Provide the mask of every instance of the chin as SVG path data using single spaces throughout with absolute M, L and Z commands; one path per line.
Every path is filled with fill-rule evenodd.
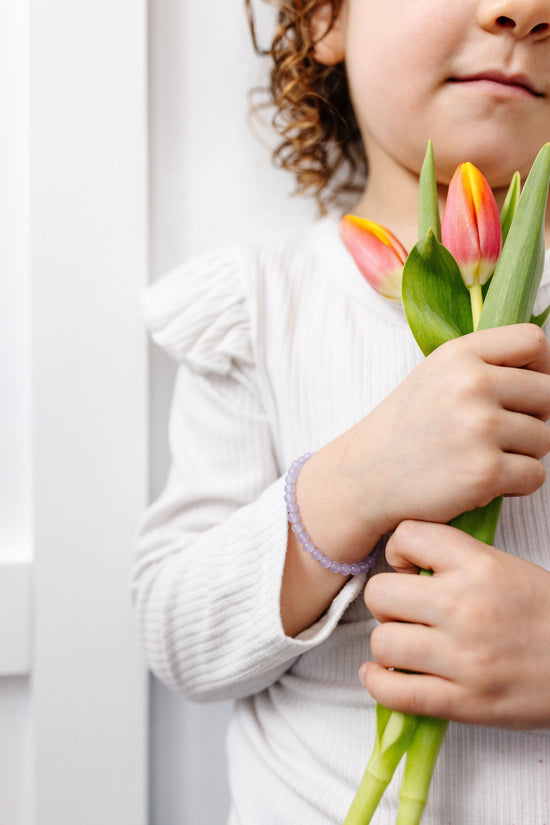
M 434 142 L 434 150 L 437 180 L 441 183 L 447 185 L 460 162 L 467 161 L 475 165 L 483 174 L 492 188 L 497 189 L 507 187 L 515 171 L 519 171 L 523 181 L 527 175 L 535 158 L 537 153 L 543 144 L 544 140 L 537 146 L 526 147 L 517 142 L 503 141 L 500 134 L 497 139 L 490 141 L 466 141 L 461 145 L 442 152 Z

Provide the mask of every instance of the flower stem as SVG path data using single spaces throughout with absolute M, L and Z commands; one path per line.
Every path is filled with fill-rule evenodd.
M 451 526 L 455 527 L 485 543 L 491 545 L 493 544 L 502 506 L 503 498 L 499 496 L 487 505 L 464 513 L 449 522 Z
M 387 786 L 391 780 L 398 764 L 409 747 L 419 717 L 390 710 L 378 704 L 377 709 L 377 740 L 357 793 L 342 825 L 368 825 Z
M 370 773 L 367 767 L 353 801 L 344 821 L 343 825 L 368 825 L 389 782 L 380 780 Z
M 431 780 L 437 759 L 448 725 L 447 720 L 438 719 L 420 716 L 408 751 L 406 765 L 399 797 L 400 801 L 396 825 L 419 825 L 428 797 Z
M 473 284 L 469 289 L 471 303 L 473 324 L 473 330 L 476 331 L 478 327 L 483 306 L 483 301 L 482 288 L 481 284 Z

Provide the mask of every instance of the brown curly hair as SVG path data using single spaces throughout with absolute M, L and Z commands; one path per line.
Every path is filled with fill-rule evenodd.
M 262 91 L 267 92 L 267 105 L 275 106 L 273 125 L 282 139 L 273 154 L 275 162 L 281 167 L 295 174 L 297 184 L 296 194 L 313 194 L 322 210 L 342 192 L 359 189 L 366 175 L 366 159 L 349 92 L 345 66 L 343 62 L 333 66 L 322 65 L 314 57 L 315 42 L 312 33 L 311 22 L 314 12 L 328 0 L 262 0 L 278 9 L 277 24 L 272 43 L 268 49 L 261 49 L 258 44 L 251 0 L 245 0 L 245 7 L 256 53 L 270 57 L 272 62 L 269 87 Z M 342 5 L 342 0 L 329 0 L 332 7 L 332 25 Z

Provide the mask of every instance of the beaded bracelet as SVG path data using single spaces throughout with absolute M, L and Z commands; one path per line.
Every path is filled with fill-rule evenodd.
M 349 564 L 332 560 L 317 548 L 306 531 L 301 521 L 295 496 L 296 482 L 300 470 L 314 453 L 306 453 L 291 464 L 285 479 L 285 494 L 284 499 L 287 506 L 288 520 L 291 524 L 291 528 L 306 553 L 310 554 L 312 558 L 320 563 L 322 567 L 330 570 L 331 572 L 354 576 L 367 572 L 375 563 L 378 553 L 378 548 L 374 549 L 362 562 Z

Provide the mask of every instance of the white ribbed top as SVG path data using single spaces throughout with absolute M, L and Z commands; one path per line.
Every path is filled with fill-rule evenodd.
M 215 252 L 181 265 L 146 292 L 145 315 L 154 339 L 180 364 L 172 407 L 170 439 L 173 458 L 167 486 L 143 519 L 134 578 L 134 591 L 142 637 L 151 667 L 164 682 L 198 700 L 235 698 L 235 711 L 228 737 L 229 774 L 233 799 L 230 825 L 339 825 L 345 816 L 374 742 L 374 704 L 357 679 L 358 667 L 370 656 L 369 637 L 375 622 L 359 596 L 365 577 L 348 581 L 323 618 L 296 639 L 285 637 L 280 621 L 279 598 L 287 535 L 282 476 L 293 458 L 318 448 L 355 423 L 384 398 L 421 358 L 400 308 L 380 297 L 364 282 L 339 237 L 336 214 L 318 221 L 311 231 L 270 249 L 241 248 Z M 550 737 L 548 732 L 515 732 L 451 724 L 436 770 L 423 825 L 550 825 Z M 550 505 L 547 484 L 530 498 L 506 500 L 496 542 L 499 547 L 550 569 Z M 372 825 L 394 825 L 398 785 L 394 781 Z M 550 303 L 550 268 L 547 264 L 537 308 Z M 380 558 L 374 572 L 385 566 Z

